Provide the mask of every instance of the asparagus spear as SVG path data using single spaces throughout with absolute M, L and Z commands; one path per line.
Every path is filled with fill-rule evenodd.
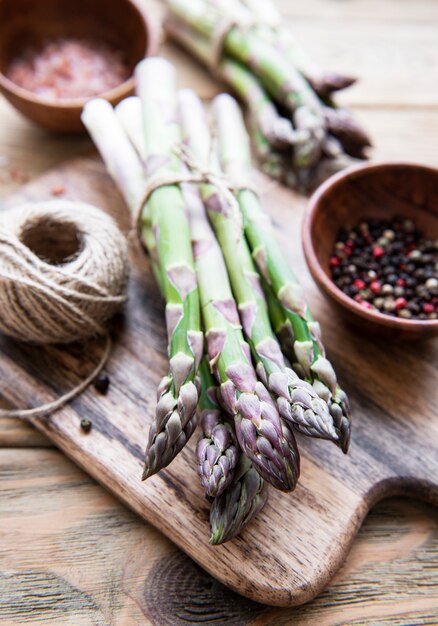
M 187 221 L 184 214 L 184 203 L 180 192 L 175 185 L 163 190 L 169 193 L 158 194 L 162 189 L 156 190 L 143 210 L 141 236 L 143 242 L 150 252 L 155 273 L 166 300 L 166 316 L 169 339 L 170 369 L 159 385 L 155 425 L 151 428 L 145 463 L 145 478 L 170 463 L 192 434 L 196 425 L 196 407 L 198 400 L 198 391 L 195 373 L 202 354 L 202 334 L 200 330 L 199 305 Z M 109 172 L 121 190 L 131 210 L 135 211 L 142 199 L 146 183 L 145 174 L 137 153 L 130 143 L 110 105 L 105 101 L 97 99 L 88 102 L 82 115 L 82 119 L 98 148 L 107 166 Z M 157 69 L 163 69 L 160 60 L 151 60 L 158 65 Z
M 182 448 L 193 433 L 196 426 L 196 411 L 199 383 L 196 374 L 202 356 L 203 342 L 200 326 L 200 309 L 189 227 L 185 211 L 185 203 L 179 185 L 165 185 L 154 190 L 147 203 L 152 231 L 155 235 L 157 251 L 161 269 L 163 290 L 166 301 L 166 317 L 169 341 L 169 372 L 160 385 L 155 426 L 151 428 L 146 452 L 144 478 L 148 477 L 167 465 Z M 173 68 L 165 59 L 152 58 L 142 61 L 136 68 L 137 90 L 142 103 L 146 174 L 181 172 L 181 162 L 173 150 L 175 144 L 181 140 L 177 122 L 175 73 Z
M 225 57 L 219 67 L 220 75 L 246 106 L 250 116 L 254 118 L 257 126 L 272 148 L 277 149 L 284 149 L 307 140 L 309 133 L 305 131 L 299 132 L 294 129 L 290 120 L 280 115 L 265 90 L 255 76 L 243 65 Z
M 332 135 L 338 139 L 344 151 L 351 156 L 358 158 L 364 158 L 364 149 L 372 146 L 371 139 L 362 127 L 351 115 L 348 110 L 340 108 L 336 108 L 325 106 L 324 113 L 328 130 Z
M 235 467 L 240 454 L 230 416 L 225 415 L 219 404 L 219 389 L 210 372 L 207 360 L 203 359 L 200 366 L 201 390 L 201 395 L 199 407 L 201 416 L 201 424 L 203 433 L 197 444 L 196 452 L 198 463 L 197 470 L 201 480 L 201 484 L 205 490 L 206 496 L 211 497 L 217 497 L 226 489 L 233 479 Z
M 205 356 L 201 361 L 199 372 L 201 383 L 201 393 L 199 407 L 202 435 L 198 441 L 196 452 L 198 463 L 197 470 L 206 495 L 212 498 L 220 495 L 232 480 L 240 452 L 232 422 L 234 417 L 226 415 L 220 405 L 220 390 L 210 371 L 207 358 Z M 187 205 L 189 218 L 191 220 L 195 236 L 202 238 L 204 232 L 209 234 L 208 224 L 201 225 L 205 220 L 203 204 L 198 191 L 194 185 L 188 184 L 182 184 L 183 195 Z M 199 241 L 193 246 L 196 252 Z
M 270 227 L 269 219 L 262 209 L 255 193 L 244 189 L 239 194 L 239 200 L 244 219 L 244 228 L 250 244 L 254 258 L 265 280 L 273 291 L 293 332 L 293 365 L 299 375 L 312 383 L 319 396 L 328 403 L 340 446 L 346 452 L 348 448 L 350 433 L 350 412 L 347 396 L 339 387 L 333 367 L 325 356 L 324 348 L 321 341 L 319 325 L 313 320 L 300 287 L 277 243 Z M 247 177 L 250 166 L 250 155 L 248 139 L 240 110 L 235 100 L 230 96 L 223 94 L 214 99 L 214 112 L 220 146 L 221 162 L 224 170 L 243 180 Z
M 261 38 L 251 29 L 243 29 L 236 26 L 230 29 L 224 39 L 223 46 L 224 53 L 246 65 L 256 74 L 272 97 L 281 102 L 292 112 L 295 129 L 308 131 L 307 140 L 295 146 L 294 161 L 297 167 L 307 167 L 318 161 L 325 132 L 325 123 L 321 105 L 307 81 L 268 43 Z M 205 0 L 165 0 L 169 11 L 182 22 L 187 24 L 204 36 L 211 44 L 218 29 L 224 21 L 220 13 Z
M 214 499 L 211 510 L 210 517 L 211 532 L 210 543 L 216 545 L 226 542 L 238 535 L 251 519 L 257 515 L 266 503 L 268 496 L 268 487 L 264 480 L 254 468 L 253 464 L 245 455 L 241 454 L 232 482 L 220 496 Z
M 188 208 L 203 321 L 210 365 L 216 378 L 219 382 L 222 402 L 228 412 L 233 415 L 237 437 L 241 448 L 253 462 L 260 475 L 277 488 L 286 491 L 294 489 L 299 473 L 299 457 L 288 432 L 284 430 L 274 402 L 262 382 L 258 381 L 251 361 L 250 350 L 243 336 L 239 318 L 221 251 L 203 210 L 199 210 L 197 203 L 189 202 Z M 195 116 L 193 109 L 190 114 Z
M 88 131 L 102 158 L 110 175 L 122 193 L 131 212 L 135 211 L 143 196 L 146 182 L 143 168 L 138 156 L 130 143 L 111 106 L 106 100 L 97 98 L 87 101 L 81 116 L 81 120 Z
M 293 36 L 288 28 L 284 26 L 284 21 L 271 0 L 242 0 L 243 5 L 248 9 L 253 19 L 259 23 L 258 29 L 261 35 L 267 37 L 277 48 L 281 53 L 285 54 L 290 61 L 301 73 L 312 86 L 318 95 L 324 97 L 354 84 L 357 79 L 331 71 L 321 71 L 310 58 Z
M 141 101 L 138 96 L 132 96 L 124 99 L 116 105 L 115 110 L 117 117 L 132 145 L 133 145 L 141 159 L 142 163 L 146 163 L 146 154 L 143 136 L 143 131 L 142 108 Z

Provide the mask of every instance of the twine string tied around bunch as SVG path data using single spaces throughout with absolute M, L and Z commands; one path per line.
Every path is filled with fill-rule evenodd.
M 169 185 L 188 184 L 211 184 L 216 188 L 228 207 L 236 229 L 236 237 L 240 239 L 242 232 L 242 216 L 236 194 L 244 189 L 256 193 L 255 189 L 249 180 L 237 180 L 228 175 L 216 171 L 210 164 L 206 168 L 197 160 L 185 145 L 176 146 L 173 150 L 182 161 L 187 169 L 173 172 L 158 172 L 148 178 L 144 192 L 133 213 L 133 225 L 141 241 L 141 226 L 143 210 L 152 193 L 158 188 Z

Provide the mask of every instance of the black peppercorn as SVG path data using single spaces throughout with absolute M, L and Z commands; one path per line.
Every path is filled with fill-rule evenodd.
M 345 228 L 340 231 L 330 262 L 331 275 L 336 285 L 349 296 L 364 307 L 381 311 L 387 315 L 408 319 L 412 317 L 419 319 L 436 319 L 438 315 L 438 241 L 424 239 L 412 220 L 399 216 L 389 220 L 369 219 L 352 228 Z
M 86 433 L 87 433 L 91 430 L 92 426 L 92 423 L 90 419 L 88 418 L 83 418 L 82 420 L 81 418 L 80 425 L 81 429 Z
M 99 375 L 94 381 L 94 386 L 97 391 L 103 395 L 106 395 L 107 392 L 109 387 L 110 381 L 109 377 L 106 375 Z

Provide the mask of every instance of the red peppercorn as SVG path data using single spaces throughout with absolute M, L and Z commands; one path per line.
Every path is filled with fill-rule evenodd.
M 379 281 L 372 281 L 370 284 L 370 289 L 372 293 L 376 295 L 380 293 L 381 289 L 381 285 Z
M 354 300 L 359 303 L 362 303 L 363 301 L 362 295 L 358 294 L 354 296 Z
M 345 247 L 347 247 L 352 249 L 354 246 L 354 241 L 350 239 L 345 242 Z
M 366 282 L 361 279 L 358 278 L 353 281 L 353 285 L 358 288 L 357 289 L 361 290 L 365 288 L 366 286 Z
M 365 301 L 361 302 L 361 304 L 364 308 L 368 309 L 372 309 L 374 308 L 372 304 L 371 303 L 367 301 Z
M 398 278 L 396 282 L 396 285 L 402 287 L 404 287 L 406 285 L 406 281 L 404 279 L 400 278 Z
M 434 305 L 431 303 L 425 303 L 422 308 L 424 313 L 429 314 L 434 313 Z
M 375 258 L 379 258 L 383 256 L 385 253 L 385 251 L 383 247 L 379 246 L 375 246 L 373 249 L 372 253 Z
M 407 305 L 408 304 L 406 299 L 402 297 L 400 297 L 395 300 L 395 308 L 396 310 L 400 310 L 406 307 Z
M 332 267 L 337 267 L 340 265 L 340 261 L 338 257 L 334 256 L 332 257 L 331 257 L 329 261 L 329 265 Z

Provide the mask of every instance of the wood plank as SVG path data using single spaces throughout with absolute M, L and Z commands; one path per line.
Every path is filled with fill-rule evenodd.
M 342 35 L 344 31 L 344 20 L 351 19 L 376 22 L 389 22 L 388 26 L 400 22 L 412 23 L 438 21 L 438 6 L 435 0 L 417 0 L 413 2 L 409 0 L 346 0 L 342 1 L 336 0 L 307 0 L 307 2 L 292 2 L 288 0 L 275 0 L 275 3 L 283 16 L 289 21 L 292 27 L 296 18 L 306 18 L 338 20 L 342 20 L 339 24 L 339 31 Z
M 44 447 L 51 447 L 53 446 L 52 442 L 39 432 L 30 424 L 18 419 L 0 418 L 0 448 L 5 447 L 15 448 Z
M 145 256 L 135 245 L 132 249 L 132 270 L 128 305 L 123 318 L 115 321 L 115 347 L 107 369 L 111 379 L 110 393 L 103 398 L 92 388 L 49 420 L 35 420 L 38 428 L 139 514 L 158 527 L 207 570 L 244 595 L 269 604 L 292 605 L 308 601 L 321 591 L 341 564 L 368 509 L 380 498 L 395 493 L 414 494 L 438 502 L 438 432 L 431 428 L 436 414 L 432 391 L 437 383 L 437 343 L 423 346 L 393 345 L 390 352 L 377 338 L 363 338 L 342 324 L 310 279 L 299 246 L 299 225 L 306 201 L 288 190 L 267 184 L 264 196 L 276 227 L 279 241 L 300 277 L 312 307 L 323 326 L 327 348 L 343 384 L 349 391 L 355 415 L 351 453 L 346 458 L 333 446 L 300 438 L 302 454 L 302 478 L 294 495 L 273 493 L 266 508 L 242 536 L 226 545 L 212 548 L 208 543 L 208 508 L 195 477 L 193 440 L 169 468 L 144 483 L 139 482 L 147 427 L 154 414 L 156 384 L 167 369 L 162 304 Z M 52 399 L 78 381 L 98 357 L 99 347 L 91 344 L 85 349 L 38 348 L 0 339 L 0 382 L 2 394 L 15 405 L 36 404 Z M 109 210 L 127 231 L 130 222 L 124 204 L 97 160 L 83 159 L 70 163 L 21 189 L 9 202 L 10 207 L 22 201 L 47 197 L 55 180 L 65 186 L 66 196 L 91 202 Z M 95 424 L 89 436 L 79 431 L 79 419 L 87 414 Z M 292 528 L 300 529 L 293 543 L 289 542 Z M 410 389 L 419 390 L 414 398 Z
M 346 30 L 355 28 L 358 21 L 369 23 L 369 40 L 373 43 L 373 25 L 387 21 L 383 34 L 388 33 L 388 45 L 391 49 L 391 62 L 386 79 L 388 85 L 397 86 L 397 91 L 384 85 L 376 100 L 375 88 L 382 87 L 381 77 L 374 78 L 367 67 L 367 60 L 356 58 L 357 65 L 365 67 L 365 79 L 370 80 L 361 110 L 356 110 L 371 131 L 378 144 L 377 157 L 393 158 L 410 157 L 423 162 L 436 164 L 435 138 L 437 134 L 436 87 L 436 53 L 422 57 L 421 51 L 414 54 L 414 66 L 411 65 L 411 52 L 401 36 L 392 37 L 395 27 L 404 29 L 404 24 L 414 23 L 416 33 L 421 22 L 428 22 L 428 34 L 436 21 L 438 6 L 434 0 L 384 0 L 350 0 L 346 3 L 335 0 L 310 0 L 305 3 L 291 3 L 287 0 L 276 0 L 293 25 L 302 22 L 307 41 L 314 43 L 316 27 L 320 36 L 324 36 L 324 26 L 321 22 L 327 20 L 327 43 L 319 49 L 318 59 L 329 67 L 328 59 L 342 51 L 343 63 L 349 63 L 349 48 L 337 43 L 344 40 Z M 2 122 L 0 153 L 0 196 L 18 187 L 20 180 L 12 180 L 5 184 L 1 179 L 2 157 L 7 156 L 13 166 L 22 167 L 32 177 L 67 157 L 80 153 L 89 146 L 88 140 L 55 137 L 38 130 L 12 110 L 4 101 L 0 99 L 0 118 Z M 181 84 L 195 85 L 206 98 L 219 88 L 204 73 L 178 51 L 172 50 L 172 55 L 180 69 Z M 370 618 L 369 623 L 416 623 L 437 623 L 436 610 L 416 616 L 415 608 L 402 618 Z M 361 607 L 360 597 L 363 589 L 367 590 L 368 582 L 352 582 L 344 594 L 350 597 L 356 607 Z M 8 422 L 8 430 L 15 433 L 9 441 L 21 445 L 20 441 L 30 441 L 29 428 Z M 353 41 L 353 56 L 366 56 L 369 46 L 359 46 Z M 424 76 L 425 72 L 431 79 L 431 100 L 426 99 Z M 359 86 L 345 94 L 345 102 L 360 102 L 352 99 L 361 91 Z M 411 106 L 417 85 L 419 75 L 421 99 Z M 415 34 L 406 38 L 420 49 L 422 43 Z M 375 56 L 371 48 L 371 55 L 376 63 L 387 63 L 384 55 Z M 387 610 L 395 614 L 398 604 L 390 598 Z M 415 569 L 411 577 L 408 572 L 405 577 L 415 582 L 417 573 Z M 378 49 L 382 52 L 382 36 L 379 35 Z M 317 617 L 319 623 L 325 614 L 323 609 Z M 430 35 L 425 48 L 430 52 Z M 375 532 L 378 537 L 381 529 L 377 526 Z M 346 615 L 336 619 L 345 622 Z M 368 604 L 364 612 L 368 613 L 371 608 Z M 359 617 L 357 623 L 367 623 Z M 148 5 L 158 5 L 147 0 Z M 377 573 L 375 580 L 382 580 Z M 165 47 L 166 55 L 170 47 Z
M 34 178 L 63 160 L 80 155 L 90 148 L 91 142 L 85 137 L 55 135 L 39 128 L 18 113 L 4 98 L 0 98 L 1 139 L 0 144 L 0 199 L 17 188 L 26 180 Z
M 241 598 L 210 577 L 153 528 L 123 506 L 56 450 L 0 450 L 0 624 L 20 623 L 69 625 L 110 624 L 114 626 L 212 624 L 274 626 L 334 626 L 338 624 L 435 624 L 438 616 L 438 511 L 424 504 L 393 500 L 380 504 L 370 514 L 359 533 L 351 553 L 333 583 L 320 597 L 306 606 L 293 609 L 273 609 Z
M 431 20 L 423 23 L 383 22 L 368 22 L 361 19 L 349 19 L 334 17 L 330 18 L 293 20 L 293 31 L 298 40 L 304 44 L 318 65 L 357 76 L 359 80 L 357 84 L 339 95 L 338 102 L 356 106 L 411 106 L 436 107 L 438 103 L 438 83 L 436 79 L 438 63 L 438 21 Z M 340 23 L 342 28 L 340 35 Z

